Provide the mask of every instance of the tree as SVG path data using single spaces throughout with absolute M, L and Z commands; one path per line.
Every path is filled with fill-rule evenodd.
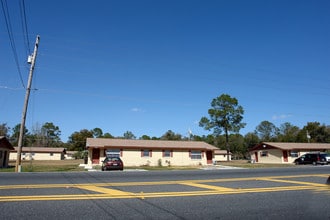
M 140 140 L 151 140 L 151 137 L 147 135 L 142 135 L 140 138 Z
M 254 146 L 260 142 L 259 138 L 255 133 L 251 132 L 247 133 L 244 137 L 244 144 L 247 149 L 254 147 Z
M 261 141 L 276 141 L 276 138 L 278 134 L 279 129 L 272 123 L 268 121 L 263 121 L 256 127 L 255 132 L 257 134 Z
M 126 131 L 123 135 L 124 139 L 136 139 L 136 136 L 130 131 Z
M 85 150 L 86 144 L 86 139 L 89 138 L 93 138 L 93 131 L 87 130 L 88 129 L 83 129 L 78 132 L 75 132 L 69 137 L 68 142 L 70 145 L 70 150 L 77 151 L 81 151 Z
M 229 140 L 231 148 L 231 151 L 233 154 L 234 159 L 240 159 L 244 158 L 247 152 L 247 149 L 244 144 L 244 137 L 242 135 L 238 134 L 230 134 L 229 136 Z
M 169 130 L 165 133 L 165 134 L 160 137 L 161 140 L 182 140 L 182 136 L 179 134 L 175 134 L 173 131 Z
M 330 127 L 323 124 L 322 126 L 319 122 L 308 122 L 306 126 L 304 126 L 302 130 L 301 129 L 297 136 L 298 141 L 303 142 L 325 143 L 329 143 L 330 141 Z
M 10 128 L 8 127 L 6 123 L 2 123 L 1 125 L 0 123 L 0 136 L 3 136 L 8 137 L 9 136 L 9 132 Z
M 13 146 L 17 146 L 18 145 L 18 141 L 19 137 L 20 129 L 21 124 L 17 124 L 13 129 L 12 127 L 12 134 L 10 138 L 10 140 Z M 28 142 L 28 137 L 29 133 L 28 129 L 24 126 L 23 139 L 23 146 L 27 146 Z
M 59 145 L 57 144 L 61 142 L 60 136 L 61 134 L 61 132 L 58 126 L 56 126 L 51 122 L 45 122 L 41 128 L 41 130 L 42 134 L 46 141 L 45 146 L 50 147 L 56 147 Z
M 240 129 L 245 127 L 245 123 L 241 122 L 243 118 L 244 111 L 242 106 L 238 105 L 238 100 L 235 98 L 233 98 L 227 94 L 223 94 L 218 97 L 213 99 L 211 103 L 211 107 L 208 112 L 210 118 L 202 117 L 199 123 L 200 126 L 207 130 L 213 129 L 213 134 L 218 137 L 223 131 L 226 139 L 227 159 L 229 161 L 230 146 L 229 145 L 229 133 L 238 133 Z
M 92 130 L 94 138 L 99 138 L 103 137 L 103 132 L 101 128 L 95 128 Z
M 111 133 L 106 132 L 108 133 L 104 133 L 103 138 L 113 138 L 115 137 L 110 134 Z
M 280 128 L 279 129 L 278 141 L 283 142 L 296 142 L 297 138 L 297 136 L 300 130 L 299 127 L 295 126 L 288 122 L 281 124 Z

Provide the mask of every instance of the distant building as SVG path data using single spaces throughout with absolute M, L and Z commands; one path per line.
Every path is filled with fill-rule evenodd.
M 293 163 L 295 159 L 304 154 L 309 152 L 318 151 L 322 152 L 326 151 L 330 151 L 330 143 L 294 143 L 272 142 L 263 142 L 258 144 L 248 151 L 250 155 L 252 161 L 258 163 Z
M 213 164 L 214 160 L 223 161 L 227 161 L 227 155 L 226 151 L 221 151 L 216 147 L 207 143 L 198 141 L 175 141 L 153 140 L 136 140 L 120 139 L 98 138 L 87 138 L 86 145 L 88 153 L 88 165 L 100 165 L 102 161 L 107 155 L 118 156 L 123 160 L 125 166 L 160 166 L 158 165 L 167 166 L 169 165 L 174 166 L 183 166 L 206 165 Z
M 0 168 L 8 167 L 8 166 L 10 151 L 14 149 L 13 147 L 7 139 L 6 137 L 2 136 L 0 136 Z
M 63 160 L 65 157 L 66 152 L 65 148 L 60 148 L 42 147 L 22 147 L 21 156 L 21 160 Z M 17 147 L 16 147 L 11 151 L 10 156 L 10 160 L 16 160 L 17 158 Z

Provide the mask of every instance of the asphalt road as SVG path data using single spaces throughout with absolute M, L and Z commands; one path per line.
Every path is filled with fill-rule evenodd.
M 326 166 L 299 166 L 292 168 L 213 170 L 184 171 L 114 172 L 38 173 L 0 173 L 0 219 L 7 219 L 136 219 L 290 219 L 330 219 L 330 185 L 326 184 L 327 180 L 330 175 L 330 165 Z

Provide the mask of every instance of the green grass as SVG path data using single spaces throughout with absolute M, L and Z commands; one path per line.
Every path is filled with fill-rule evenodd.
M 31 161 L 22 161 L 21 164 L 21 171 L 24 172 L 57 172 L 78 171 L 84 171 L 86 170 L 78 165 L 83 163 L 83 160 L 71 160 L 51 161 L 37 161 L 33 160 Z M 0 169 L 0 172 L 15 172 L 15 161 L 10 161 L 9 166 L 9 168 L 6 168 Z

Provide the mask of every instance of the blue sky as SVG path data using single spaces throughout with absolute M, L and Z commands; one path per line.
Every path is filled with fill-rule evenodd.
M 34 0 L 25 0 L 29 44 L 32 52 L 36 36 L 41 35 L 32 88 L 38 89 L 31 92 L 26 124 L 29 131 L 37 124 L 51 122 L 60 127 L 62 140 L 66 141 L 73 132 L 97 127 L 115 136 L 121 136 L 128 130 L 138 137 L 146 135 L 159 137 L 169 130 L 187 136 L 188 128 L 196 135 L 210 134 L 197 125 L 201 117 L 206 116 L 212 99 L 225 93 L 237 98 L 245 111 L 243 121 L 248 124 L 239 133 L 252 132 L 261 121 L 266 120 L 278 126 L 287 121 L 302 128 L 306 123 L 315 121 L 330 125 L 330 0 L 249 0 L 218 1 L 212 0 L 124 0 L 120 1 L 108 0 L 89 1 L 67 0 L 50 1 Z M 19 75 L 11 47 L 2 10 L 0 12 L 0 61 L 1 67 L 0 90 L 0 122 L 13 127 L 20 122 L 25 93 Z M 24 41 L 18 0 L 9 0 L 7 4 L 21 72 L 25 86 L 28 78 L 27 51 Z

